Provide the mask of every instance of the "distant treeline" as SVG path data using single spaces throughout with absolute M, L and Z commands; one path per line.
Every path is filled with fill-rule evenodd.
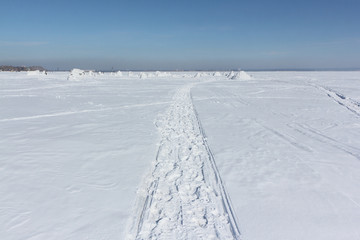
M 34 71 L 38 70 L 41 71 L 46 71 L 46 69 L 40 66 L 28 66 L 30 67 L 22 66 L 0 66 L 0 71 L 9 71 L 13 72 L 28 71 Z

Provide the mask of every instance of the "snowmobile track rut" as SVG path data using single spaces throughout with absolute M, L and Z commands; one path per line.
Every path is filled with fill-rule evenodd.
M 240 239 L 240 234 L 230 200 L 223 184 L 212 153 L 207 143 L 204 131 L 199 120 L 198 115 L 193 105 L 191 93 L 192 83 L 180 88 L 174 96 L 172 105 L 156 124 L 160 130 L 161 139 L 156 158 L 149 176 L 146 180 L 144 193 L 139 193 L 137 214 L 132 223 L 128 239 L 229 239 Z

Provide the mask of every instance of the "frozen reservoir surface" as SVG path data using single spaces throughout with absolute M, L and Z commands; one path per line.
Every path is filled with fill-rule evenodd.
M 122 72 L 101 74 L 89 71 L 75 70 L 71 72 L 25 73 L 0 72 L 0 239 L 8 240 L 73 239 L 171 239 L 328 240 L 360 240 L 360 72 L 241 72 L 237 73 L 215 72 Z

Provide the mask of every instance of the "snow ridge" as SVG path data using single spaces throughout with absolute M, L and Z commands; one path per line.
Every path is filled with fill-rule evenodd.
M 323 91 L 331 98 L 339 104 L 345 107 L 352 112 L 359 116 L 360 116 L 360 103 L 359 103 L 352 99 L 347 97 L 346 96 L 331 89 L 326 87 L 316 86 L 319 89 Z
M 143 204 L 139 206 L 138 213 L 131 227 L 129 239 L 240 239 L 240 233 L 231 206 L 229 199 L 216 167 L 213 156 L 207 144 L 204 133 L 194 108 L 190 91 L 193 84 L 189 84 L 177 91 L 173 99 L 173 103 L 157 125 L 161 134 L 161 139 L 155 163 L 147 183 L 148 187 L 144 193 Z

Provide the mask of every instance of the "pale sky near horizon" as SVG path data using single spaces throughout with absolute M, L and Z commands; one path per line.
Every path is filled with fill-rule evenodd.
M 265 69 L 338 68 L 360 68 L 360 0 L 309 0 L 297 1 L 273 0 L 215 1 L 211 0 L 191 1 L 118 1 L 114 0 L 88 1 L 2 0 L 0 12 L 0 65 L 40 65 L 50 69 L 68 69 L 76 67 L 80 68 L 109 70 L 114 69 L 150 70 L 185 69 L 189 70 Z

